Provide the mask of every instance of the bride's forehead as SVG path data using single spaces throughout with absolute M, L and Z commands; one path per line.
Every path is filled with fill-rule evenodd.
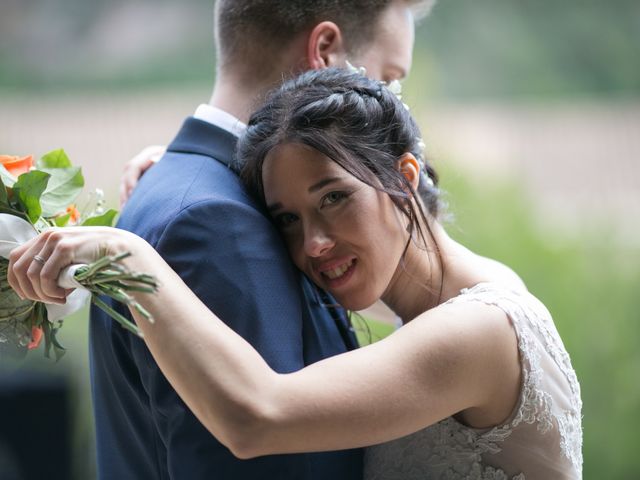
M 368 184 L 358 178 L 335 161 L 315 149 L 301 145 L 290 145 L 277 151 L 273 150 L 265 157 L 262 169 L 263 194 L 268 203 L 281 202 L 288 204 L 308 197 L 322 191 L 326 190 L 327 186 L 348 185 L 356 183 L 360 186 Z
M 333 160 L 317 150 L 309 146 L 295 143 L 286 143 L 278 146 L 271 150 L 265 158 L 263 169 L 263 178 L 269 177 L 272 180 L 286 180 L 294 175 L 301 176 L 312 176 L 325 173 L 329 171 L 339 172 L 343 174 L 347 173 L 340 165 Z

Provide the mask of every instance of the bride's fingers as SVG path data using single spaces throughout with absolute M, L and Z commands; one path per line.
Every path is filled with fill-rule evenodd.
M 51 262 L 50 257 L 58 250 L 62 250 L 63 255 L 70 264 L 69 254 L 73 252 L 64 242 L 62 234 L 53 230 L 49 230 L 22 245 L 11 252 L 7 278 L 11 286 L 21 297 L 48 303 L 64 303 L 66 295 L 64 290 L 57 286 L 57 276 L 60 270 L 57 266 L 57 261 Z M 55 257 L 60 258 L 59 254 Z
M 32 264 L 27 274 L 34 290 L 41 301 L 48 303 L 64 303 L 66 300 L 66 291 L 58 285 L 58 278 L 62 270 L 74 262 L 76 248 L 82 245 L 82 241 L 79 237 L 79 232 L 64 232 L 53 230 L 49 230 L 42 235 L 45 242 L 41 249 L 36 255 L 41 264 L 40 268 L 36 267 Z
M 63 304 L 66 302 L 66 294 L 64 290 L 57 285 L 57 275 L 51 273 L 52 269 L 50 268 L 51 262 L 47 257 L 50 256 L 44 250 L 35 256 L 33 261 L 27 271 L 27 276 L 36 295 L 38 300 L 46 303 Z
M 10 254 L 9 258 L 8 275 L 7 275 L 9 283 L 19 296 L 36 300 L 40 299 L 39 298 L 30 278 L 28 272 L 34 262 L 34 258 L 42 248 L 43 240 L 40 235 L 13 250 Z M 34 269 L 32 269 L 31 276 L 34 277 Z
M 41 277 L 43 292 L 49 295 L 53 298 L 65 298 L 73 290 L 67 290 L 58 286 L 58 279 L 62 271 L 67 267 L 75 263 L 77 263 L 75 259 L 75 252 L 76 244 L 72 241 L 67 240 L 57 243 L 43 269 L 41 273 Z
M 30 287 L 35 295 L 35 297 L 31 296 L 26 290 L 24 286 L 23 288 L 29 298 L 40 301 L 45 301 L 47 300 L 43 294 L 40 285 L 40 273 L 46 261 L 46 259 L 39 254 L 35 254 L 27 269 L 26 276 L 31 284 L 27 284 L 27 288 Z
M 66 291 L 58 285 L 58 279 L 61 269 L 69 264 L 60 267 L 60 254 L 56 255 L 55 252 L 59 242 L 55 237 L 50 237 L 45 244 L 40 254 L 43 257 L 47 259 L 39 273 L 40 287 L 43 295 L 51 299 L 56 299 L 63 303 L 67 295 Z M 67 258 L 61 260 L 72 262 L 73 257 L 68 255 L 69 250 L 65 250 L 67 253 Z
M 116 230 L 97 227 L 80 227 L 60 229 L 53 228 L 48 230 L 11 252 L 7 278 L 12 288 L 22 297 L 50 303 L 63 303 L 68 293 L 57 285 L 58 278 L 62 270 L 73 263 L 89 263 L 109 252 L 109 238 L 118 239 L 123 235 Z

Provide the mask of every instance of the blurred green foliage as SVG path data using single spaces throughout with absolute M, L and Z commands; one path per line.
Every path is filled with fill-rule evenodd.
M 408 83 L 429 96 L 450 99 L 522 97 L 545 98 L 594 96 L 615 97 L 640 94 L 640 2 L 633 0 L 517 0 L 440 0 L 417 31 L 414 69 Z M 33 0 L 29 2 L 9 0 L 0 19 L 0 89 L 46 92 L 61 90 L 127 88 L 144 89 L 160 85 L 211 84 L 213 79 L 212 0 L 191 0 L 180 4 L 142 0 L 136 3 L 74 0 Z
M 640 91 L 640 2 L 633 0 L 566 0 L 559 2 L 552 0 L 440 0 L 418 31 L 415 58 L 416 66 L 424 75 L 412 73 L 411 82 L 427 82 L 433 95 L 448 98 L 558 97 L 619 96 L 637 95 Z
M 640 248 L 622 248 L 611 238 L 605 224 L 585 227 L 583 232 L 564 238 L 554 231 L 535 225 L 532 203 L 515 183 L 473 183 L 461 173 L 441 167 L 443 183 L 455 220 L 447 228 L 451 235 L 477 253 L 496 259 L 513 268 L 524 280 L 530 291 L 548 307 L 569 353 L 581 384 L 583 401 L 584 459 L 584 479 L 621 479 L 640 478 L 640 464 L 637 457 L 637 431 L 640 408 L 640 324 L 639 320 L 640 304 Z
M 361 346 L 369 345 L 390 335 L 396 328 L 395 326 L 385 322 L 378 321 L 365 315 L 350 312 L 350 321 L 358 343 Z
M 583 404 L 584 458 L 584 479 L 628 479 L 640 477 L 640 463 L 637 458 L 637 431 L 640 408 L 640 324 L 639 320 L 640 304 L 640 247 L 633 249 L 618 248 L 614 239 L 610 238 L 605 225 L 590 226 L 583 235 L 566 238 L 559 237 L 557 233 L 535 226 L 532 204 L 515 182 L 476 184 L 459 171 L 441 166 L 444 192 L 454 219 L 447 224 L 450 235 L 475 252 L 500 261 L 511 267 L 523 278 L 529 290 L 545 304 L 552 314 L 581 383 Z M 390 325 L 356 315 L 352 320 L 360 344 L 365 345 L 389 335 L 394 330 Z

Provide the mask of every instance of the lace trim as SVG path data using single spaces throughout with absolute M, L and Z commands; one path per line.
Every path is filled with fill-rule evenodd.
M 544 434 L 553 428 L 553 418 L 551 412 L 551 407 L 552 401 L 551 396 L 540 387 L 542 382 L 543 370 L 539 367 L 540 363 L 540 353 L 534 348 L 534 343 L 526 331 L 518 331 L 519 343 L 519 348 L 523 362 L 526 362 L 526 368 L 522 368 L 523 378 L 520 409 L 518 409 L 515 418 L 505 428 L 514 428 L 522 422 L 529 424 L 537 423 L 537 428 L 540 433 Z
M 572 464 L 577 471 L 582 471 L 582 445 L 581 412 L 582 404 L 579 384 L 568 355 L 557 332 L 552 327 L 552 321 L 548 313 L 541 304 L 527 308 L 514 298 L 522 297 L 522 293 L 512 291 L 490 284 L 480 284 L 468 289 L 461 290 L 461 295 L 452 299 L 448 303 L 463 301 L 478 301 L 501 308 L 511 318 L 518 337 L 519 349 L 523 363 L 523 383 L 520 404 L 513 419 L 503 426 L 494 428 L 485 435 L 497 435 L 503 439 L 520 423 L 537 424 L 537 429 L 542 435 L 554 428 L 554 419 L 557 424 L 560 437 L 560 447 L 563 454 Z M 545 349 L 556 363 L 567 380 L 571 392 L 570 399 L 570 410 L 554 416 L 552 407 L 553 401 L 551 395 L 541 388 L 544 372 L 540 364 L 540 351 L 535 339 L 521 324 L 524 320 L 538 333 L 544 344 Z
M 424 477 L 453 480 L 467 479 L 476 480 L 525 480 L 524 474 L 510 477 L 502 470 L 491 466 L 483 465 L 483 454 L 497 453 L 501 450 L 500 445 L 512 432 L 495 430 L 481 434 L 466 428 L 450 417 L 422 431 L 394 442 L 367 449 L 367 462 L 374 466 L 375 471 L 366 471 L 366 478 L 370 480 L 420 478 Z M 415 456 L 415 451 L 425 451 L 429 456 L 421 459 Z
M 495 428 L 487 432 L 480 434 L 475 431 L 464 426 L 451 417 L 435 425 L 430 433 L 433 437 L 433 444 L 429 446 L 430 456 L 428 460 L 430 478 L 439 478 L 451 480 L 467 479 L 476 480 L 526 480 L 522 473 L 510 478 L 503 470 L 491 466 L 483 465 L 482 456 L 486 454 L 495 454 L 501 451 L 500 444 L 510 436 L 512 430 Z M 420 444 L 421 436 L 417 436 L 412 439 L 413 443 Z
M 524 424 L 532 425 L 541 436 L 557 429 L 557 434 L 552 437 L 559 442 L 559 448 L 569 467 L 581 476 L 582 456 L 582 445 L 580 388 L 568 356 L 550 317 L 543 305 L 527 294 L 510 291 L 494 284 L 480 284 L 470 289 L 462 290 L 461 295 L 446 302 L 477 301 L 500 308 L 508 315 L 516 332 L 522 367 L 522 388 L 519 401 L 510 419 L 502 425 L 483 431 L 467 427 L 450 417 L 407 437 L 367 449 L 365 466 L 366 478 L 388 480 L 434 478 L 442 479 L 503 480 L 526 480 L 523 472 L 511 472 L 512 478 L 503 470 L 485 463 L 489 455 L 499 454 L 517 426 Z M 544 388 L 547 380 L 542 361 L 553 360 L 568 383 L 568 410 L 563 410 L 554 404 L 554 398 Z
M 565 411 L 561 416 L 557 418 L 559 431 L 561 439 L 560 445 L 562 450 L 569 458 L 576 469 L 581 472 L 583 458 L 581 446 L 582 446 L 582 439 L 581 416 L 579 412 L 571 411 Z
M 468 478 L 474 480 L 526 480 L 524 474 L 520 474 L 515 476 L 510 479 L 503 471 L 499 469 L 495 469 L 491 467 L 485 467 L 482 472 L 472 469 Z

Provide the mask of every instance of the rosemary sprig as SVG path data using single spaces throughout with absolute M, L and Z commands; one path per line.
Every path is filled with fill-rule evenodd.
M 86 289 L 92 293 L 92 302 L 128 330 L 142 338 L 142 333 L 136 325 L 104 302 L 99 296 L 106 296 L 136 310 L 144 318 L 153 324 L 153 316 L 130 295 L 126 292 L 130 291 L 154 293 L 159 289 L 155 278 L 149 275 L 129 271 L 120 261 L 132 255 L 129 251 L 115 256 L 105 256 L 90 264 L 78 268 L 74 275 L 74 279 Z

